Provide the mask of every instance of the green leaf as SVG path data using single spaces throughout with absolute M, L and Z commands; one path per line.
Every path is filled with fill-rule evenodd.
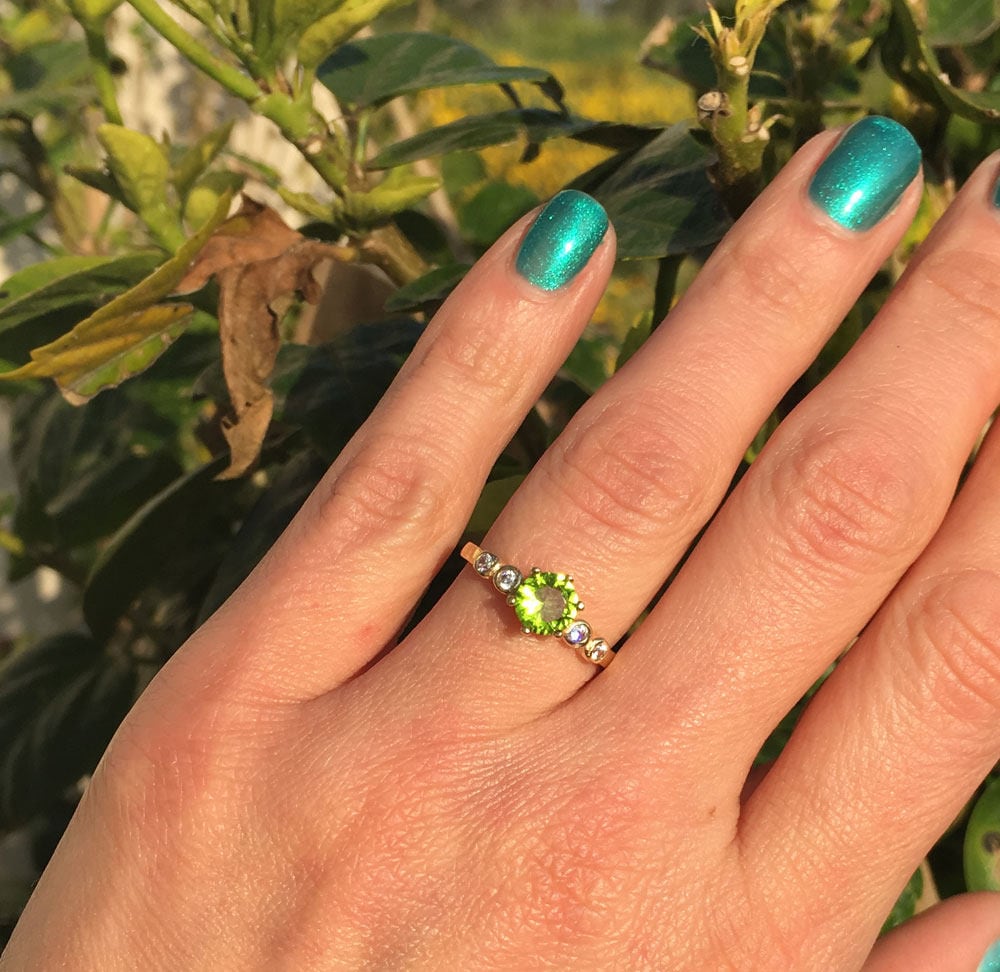
M 63 256 L 30 266 L 16 273 L 0 285 L 0 334 L 24 322 L 50 314 L 60 308 L 84 304 L 96 307 L 103 304 L 153 270 L 162 259 L 162 254 L 155 251 L 140 251 L 120 257 L 84 256 Z
M 330 52 L 344 43 L 359 30 L 382 13 L 408 5 L 413 0 L 345 0 L 338 9 L 315 22 L 305 30 L 298 43 L 297 54 L 299 62 L 307 68 L 313 68 Z
M 477 536 L 485 535 L 526 477 L 523 473 L 493 480 L 485 484 L 464 533 Z
M 972 92 L 952 85 L 927 37 L 919 29 L 907 0 L 892 0 L 892 19 L 882 43 L 882 59 L 889 74 L 923 99 L 943 107 L 953 113 L 980 123 L 997 125 L 1000 121 L 1000 92 L 987 90 Z
M 31 233 L 47 215 L 47 210 L 43 208 L 10 219 L 0 224 L 0 247 L 24 235 Z
M 84 24 L 102 25 L 111 13 L 121 4 L 124 0 L 68 0 L 67 5 L 74 16 Z
M 572 185 L 583 185 L 605 206 L 618 238 L 618 258 L 623 259 L 657 258 L 687 252 L 716 243 L 730 227 L 731 221 L 707 175 L 707 168 L 714 158 L 689 135 L 689 125 L 683 123 L 668 128 L 642 149 L 604 162 L 595 170 L 580 177 Z
M 354 110 L 379 106 L 400 95 L 432 88 L 469 84 L 508 83 L 519 80 L 551 87 L 556 81 L 549 72 L 539 68 L 499 66 L 485 53 L 459 40 L 430 33 L 415 32 L 382 34 L 344 45 L 323 62 L 318 70 L 317 79 L 331 90 L 341 104 Z
M 112 174 L 105 168 L 101 168 L 73 165 L 64 166 L 64 172 L 84 184 L 101 192 L 124 205 L 125 201 L 124 193 Z
M 616 372 L 621 369 L 624 365 L 642 346 L 652 332 L 653 314 L 651 310 L 642 314 L 638 321 L 632 326 L 626 334 L 619 352 L 615 368 Z
M 918 868 L 913 874 L 898 898 L 882 927 L 882 933 L 886 932 L 914 916 L 916 906 L 924 891 L 924 878 L 922 868 Z
M 436 268 L 397 290 L 386 300 L 385 309 L 389 312 L 407 312 L 419 310 L 424 311 L 442 302 L 469 270 L 469 264 L 452 263 Z
M 468 116 L 448 124 L 429 129 L 402 141 L 389 145 L 368 162 L 368 167 L 374 169 L 387 168 L 454 151 L 476 149 L 508 143 L 522 137 L 530 143 L 538 143 L 552 138 L 570 136 L 594 129 L 594 123 L 590 120 L 540 108 L 514 108 L 495 113 Z
M 514 222 L 538 204 L 538 197 L 526 187 L 497 181 L 487 183 L 467 202 L 458 208 L 458 217 L 463 236 L 472 243 L 485 248 L 491 245 Z
M 982 41 L 1000 27 L 1000 0 L 927 0 L 927 24 L 924 32 L 928 43 L 934 47 L 973 45 Z
M 344 215 L 356 226 L 369 226 L 384 223 L 397 213 L 418 203 L 440 187 L 442 182 L 437 177 L 416 175 L 403 168 L 395 168 L 390 171 L 377 186 L 365 193 L 347 193 L 344 203 Z
M 172 253 L 183 244 L 184 235 L 177 206 L 171 203 L 168 191 L 171 174 L 168 160 L 162 146 L 148 135 L 117 125 L 105 123 L 97 128 L 97 137 L 107 154 L 110 171 L 123 192 L 125 202 L 142 220 L 156 239 Z
M 228 142 L 234 122 L 232 120 L 205 134 L 192 146 L 184 152 L 172 167 L 169 178 L 180 198 L 184 199 L 199 178 Z
M 92 771 L 134 699 L 137 671 L 126 661 L 109 657 L 95 642 L 83 635 L 69 633 L 52 637 L 15 654 L 0 670 L 0 831 L 12 829 L 51 805 L 82 776 Z
M 966 827 L 963 856 L 966 885 L 969 891 L 1000 891 L 1000 778 L 995 778 L 987 786 L 979 797 L 972 811 Z
M 238 487 L 231 482 L 217 482 L 215 478 L 227 465 L 229 456 L 221 456 L 178 479 L 140 508 L 111 539 L 98 558 L 87 580 L 83 601 L 84 616 L 95 637 L 102 640 L 109 637 L 120 619 L 147 589 L 181 579 L 184 591 L 194 591 L 214 570 L 229 538 L 229 518 L 233 514 L 231 497 Z
M 185 225 L 194 227 L 201 226 L 210 220 L 223 199 L 231 199 L 242 189 L 246 177 L 240 173 L 229 171 L 213 171 L 205 174 L 191 187 L 186 196 L 183 213 Z

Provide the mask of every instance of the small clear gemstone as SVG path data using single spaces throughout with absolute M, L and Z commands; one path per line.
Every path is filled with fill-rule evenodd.
M 516 589 L 522 582 L 522 576 L 519 570 L 515 567 L 508 565 L 504 565 L 499 568 L 493 576 L 493 582 L 497 589 L 505 593 L 509 593 Z
M 592 662 L 599 663 L 608 655 L 611 649 L 607 642 L 604 639 L 596 638 L 591 641 L 583 648 L 582 652 L 585 658 Z
M 566 631 L 563 637 L 567 643 L 574 646 L 581 645 L 585 645 L 590 638 L 591 634 L 591 629 L 588 623 L 584 621 L 577 621 L 570 626 Z
M 484 551 L 479 554 L 474 563 L 474 568 L 480 575 L 487 576 L 493 571 L 499 561 L 497 555 Z

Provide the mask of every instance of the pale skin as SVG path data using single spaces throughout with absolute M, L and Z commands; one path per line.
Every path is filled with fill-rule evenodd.
M 522 635 L 501 597 L 469 568 L 404 642 L 394 639 L 434 571 L 455 548 L 492 462 L 581 333 L 605 285 L 615 253 L 612 230 L 571 285 L 544 293 L 517 276 L 512 260 L 531 216 L 505 233 L 438 313 L 391 390 L 251 577 L 167 664 L 117 733 L 0 963 L 7 970 L 549 970 L 972 970 L 1000 932 L 1000 900 L 987 894 L 958 897 L 876 942 L 879 927 L 906 880 L 1000 755 L 1000 432 L 992 432 L 958 498 L 951 502 L 963 465 L 1000 395 L 1000 216 L 989 203 L 1000 160 L 993 156 L 970 179 L 877 319 L 838 369 L 790 415 L 714 520 L 662 600 L 603 673 L 556 640 Z M 837 136 L 826 132 L 805 146 L 734 229 L 646 347 L 583 408 L 510 502 L 483 545 L 519 565 L 571 570 L 597 632 L 614 641 L 626 631 L 714 512 L 748 443 L 786 389 L 808 365 L 904 232 L 919 201 L 919 176 L 891 215 L 865 234 L 840 229 L 810 203 L 804 187 Z M 862 636 L 814 700 L 781 758 L 756 786 L 745 786 L 755 754 L 774 725 L 859 631 Z

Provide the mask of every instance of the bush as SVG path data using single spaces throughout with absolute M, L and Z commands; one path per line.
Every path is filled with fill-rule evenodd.
M 221 90 L 270 122 L 310 167 L 310 190 L 293 192 L 259 157 L 230 149 L 231 123 L 173 141 L 125 127 L 116 96 L 131 76 L 107 40 L 122 0 L 66 0 L 74 23 L 57 0 L 22 1 L 0 7 L 0 132 L 14 177 L 38 204 L 0 223 L 0 238 L 14 250 L 30 240 L 47 258 L 16 273 L 0 288 L 0 389 L 11 405 L 18 497 L 7 504 L 0 540 L 10 554 L 12 579 L 51 567 L 78 591 L 86 628 L 17 647 L 0 667 L 0 833 L 25 828 L 42 867 L 87 775 L 143 684 L 252 569 L 386 388 L 434 310 L 496 235 L 564 180 L 599 197 L 616 225 L 620 260 L 614 315 L 604 310 L 497 462 L 468 530 L 478 536 L 576 408 L 643 343 L 728 227 L 800 144 L 819 130 L 873 112 L 892 115 L 912 129 L 925 151 L 927 182 L 920 213 L 900 247 L 748 450 L 744 470 L 782 417 L 826 374 L 872 318 L 914 250 L 977 162 L 1000 144 L 1000 31 L 990 0 L 754 0 L 654 25 L 640 52 L 648 95 L 639 107 L 603 111 L 592 67 L 532 65 L 494 39 L 494 57 L 456 35 L 467 29 L 438 14 L 440 31 L 369 31 L 376 13 L 402 22 L 401 0 L 240 3 L 218 0 L 130 0 L 147 33 L 162 36 Z M 960 820 L 902 896 L 889 924 L 911 915 L 919 898 L 961 890 Z M 993 785 L 974 813 L 965 859 L 970 887 L 995 887 L 999 799 Z M 12 922 L 28 890 L 0 880 L 0 921 Z M 608 76 L 634 96 L 636 66 L 607 59 Z M 771 738 L 761 758 L 774 758 L 794 723 L 798 706 Z M 459 568 L 450 562 L 436 579 L 417 619 Z M 265 189 L 281 197 L 291 220 L 259 200 Z M 337 302 L 349 278 L 357 298 Z

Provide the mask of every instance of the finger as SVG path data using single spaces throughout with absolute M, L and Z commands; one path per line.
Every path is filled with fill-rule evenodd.
M 747 867 L 759 865 L 793 872 L 796 888 L 824 886 L 822 900 L 809 896 L 810 917 L 832 941 L 858 919 L 871 923 L 889 909 L 901 887 L 939 835 L 953 821 L 1000 755 L 1000 495 L 996 489 L 1000 468 L 1000 428 L 995 427 L 939 533 L 810 704 L 779 759 L 744 808 L 741 842 Z M 793 847 L 808 848 L 808 853 L 794 853 Z
M 534 565 L 572 574 L 595 633 L 614 643 L 644 608 L 724 494 L 745 449 L 777 401 L 815 355 L 893 247 L 911 216 L 920 192 L 912 186 L 898 211 L 867 233 L 848 232 L 825 218 L 806 195 L 807 183 L 838 135 L 826 132 L 802 150 L 722 242 L 680 304 L 626 368 L 589 400 L 526 480 L 483 544 L 523 570 Z M 517 623 L 495 591 L 468 570 L 422 627 L 420 638 L 379 663 L 389 682 L 405 670 L 419 670 L 431 690 L 459 696 L 465 705 L 489 709 L 492 718 L 520 722 L 551 708 L 579 688 L 596 669 L 552 638 L 538 641 L 519 633 Z M 914 143 L 904 130 L 886 121 L 886 146 L 897 146 L 905 176 L 894 173 L 893 199 L 911 180 L 919 163 Z M 447 685 L 440 684 L 440 672 L 448 671 Z
M 316 695 L 350 676 L 384 646 L 402 624 L 432 574 L 452 550 L 470 514 L 489 469 L 585 326 L 604 288 L 614 257 L 613 237 L 601 206 L 580 192 L 558 195 L 534 222 L 529 215 L 512 227 L 470 272 L 434 317 L 385 397 L 326 474 L 283 535 L 243 585 L 194 638 L 194 643 L 237 641 L 221 659 L 244 684 L 269 694 Z
M 652 745 L 674 726 L 697 720 L 698 736 L 692 759 L 723 764 L 730 770 L 718 780 L 731 807 L 757 751 L 774 726 L 863 627 L 939 526 L 969 452 L 1000 394 L 1000 330 L 995 309 L 1000 301 L 1000 221 L 989 200 L 997 168 L 995 158 L 972 176 L 878 316 L 838 368 L 786 420 L 729 499 L 654 612 L 616 660 L 614 678 L 602 681 L 587 704 L 599 708 L 628 704 L 631 719 Z
M 1000 894 L 994 893 L 961 894 L 947 899 L 899 926 L 879 939 L 862 972 L 996 972 L 1000 967 L 1000 952 L 991 965 L 983 965 L 989 951 L 1000 939 Z

